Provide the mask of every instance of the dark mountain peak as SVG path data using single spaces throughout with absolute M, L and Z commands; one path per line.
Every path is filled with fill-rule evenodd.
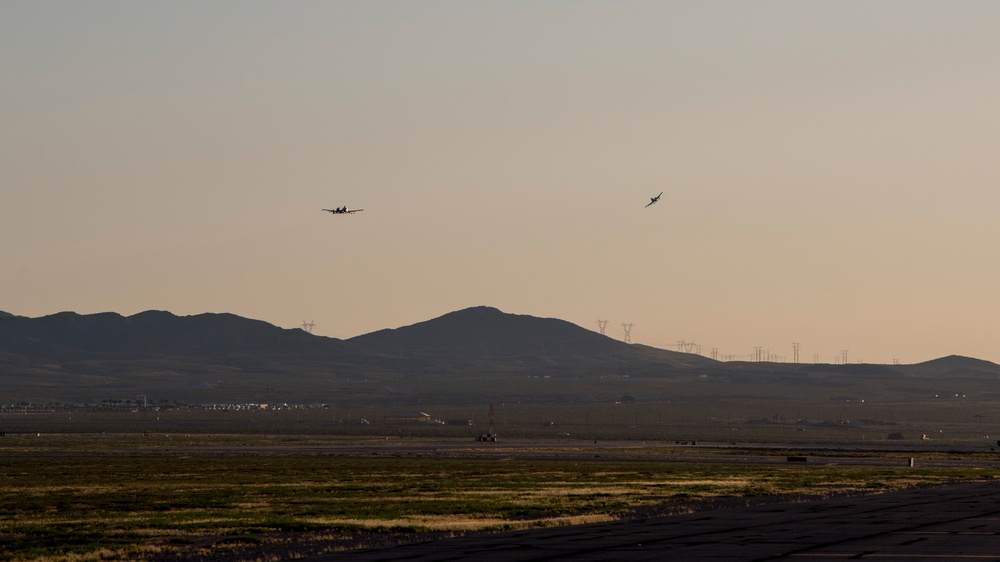
M 483 335 L 494 335 L 497 331 L 511 333 L 519 333 L 523 330 L 528 329 L 564 332 L 568 330 L 575 332 L 581 330 L 593 334 L 591 330 L 585 330 L 569 322 L 557 319 L 507 313 L 493 307 L 482 306 L 459 310 L 429 321 L 425 323 L 435 323 L 441 326 L 448 326 L 462 330 L 471 329 L 477 329 L 483 331 Z
M 974 367 L 990 369 L 1000 369 L 1000 365 L 989 361 L 958 355 L 949 355 L 947 356 L 921 363 L 921 365 L 930 366 L 944 366 L 954 368 L 967 368 Z
M 448 313 L 433 319 L 394 329 L 386 329 L 352 338 L 350 342 L 375 349 L 451 348 L 479 347 L 490 344 L 511 345 L 548 339 L 569 337 L 606 338 L 568 322 L 556 319 L 545 319 L 532 316 L 506 313 L 491 307 L 479 306 Z
M 147 310 L 128 317 L 130 320 L 147 321 L 153 321 L 157 320 L 161 321 L 173 319 L 177 318 L 177 316 L 167 311 L 155 310 Z
M 62 332 L 66 331 L 83 333 L 111 329 L 118 329 L 126 324 L 126 318 L 119 314 L 108 312 L 83 315 L 72 311 L 65 311 L 33 319 L 29 318 L 24 319 L 30 323 L 55 332 Z
M 126 354 L 225 356 L 266 353 L 273 354 L 329 354 L 342 344 L 341 340 L 313 336 L 297 329 L 286 330 L 263 321 L 249 319 L 227 313 L 208 313 L 191 316 L 177 316 L 168 312 L 150 310 L 126 317 L 116 313 L 80 314 L 73 312 L 63 312 L 39 318 L 4 317 L 0 332 L 1 348 L 24 353 L 64 355 L 68 353 L 89 355 Z
M 282 328 L 261 320 L 251 319 L 230 313 L 204 313 L 188 316 L 179 316 L 167 311 L 149 310 L 130 316 L 125 320 L 139 326 L 171 326 L 187 329 L 208 329 L 212 330 L 261 331 L 282 330 Z
M 229 313 L 205 313 L 189 316 L 179 316 L 163 311 L 146 311 L 128 318 L 135 330 L 161 342 L 169 342 L 178 348 L 197 351 L 234 353 L 257 352 L 292 353 L 301 352 L 304 346 L 315 348 L 317 344 L 339 342 L 336 338 L 325 338 L 311 335 L 299 329 L 285 329 L 261 320 L 251 319 Z
M 903 366 L 902 370 L 910 375 L 930 377 L 969 377 L 978 378 L 987 377 L 991 378 L 1000 375 L 1000 365 L 989 361 L 957 355 L 951 355 L 912 365 Z
M 38 320 L 46 321 L 54 323 L 61 322 L 71 322 L 100 321 L 115 320 L 124 318 L 122 315 L 111 312 L 107 312 L 88 314 L 80 314 L 74 311 L 63 311 L 38 318 Z
M 14 316 L 13 314 L 0 310 L 0 317 L 10 317 Z
M 502 311 L 497 308 L 488 306 L 474 306 L 445 314 L 441 317 L 458 316 L 463 316 L 478 315 L 486 317 L 490 316 L 497 317 L 505 316 L 509 314 Z
M 434 359 L 438 368 L 448 359 L 453 369 L 480 368 L 487 364 L 498 369 L 512 371 L 530 370 L 552 372 L 606 372 L 617 368 L 626 360 L 653 370 L 669 367 L 685 367 L 712 361 L 705 358 L 663 350 L 654 351 L 650 348 L 621 342 L 564 320 L 506 313 L 491 307 L 479 306 L 448 313 L 430 320 L 394 329 L 387 329 L 355 337 L 347 341 L 362 348 L 385 355 L 405 356 L 413 360 L 420 358 Z

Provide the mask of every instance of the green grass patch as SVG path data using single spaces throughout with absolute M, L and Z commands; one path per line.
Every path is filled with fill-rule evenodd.
M 614 518 L 633 509 L 718 497 L 799 494 L 824 495 L 852 490 L 870 492 L 957 479 L 994 477 L 994 472 L 972 468 L 932 468 L 672 462 L 669 458 L 644 455 L 619 458 L 605 452 L 600 459 L 581 460 L 580 455 L 536 460 L 505 457 L 504 461 L 475 455 L 346 455 L 261 447 L 233 449 L 228 438 L 215 443 L 198 439 L 171 451 L 160 448 L 119 448 L 119 441 L 104 445 L 89 436 L 61 439 L 59 448 L 8 448 L 0 459 L 0 560 L 86 559 L 144 559 L 167 553 L 188 553 L 262 544 L 293 534 L 328 534 L 378 530 L 400 532 L 496 529 L 550 524 L 566 517 Z

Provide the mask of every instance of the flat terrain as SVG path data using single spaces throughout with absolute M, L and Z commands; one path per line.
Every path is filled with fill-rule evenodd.
M 282 560 L 466 536 L 481 538 L 504 532 L 599 523 L 634 522 L 737 505 L 765 505 L 816 498 L 864 498 L 878 493 L 944 483 L 989 481 L 1000 475 L 1000 455 L 981 448 L 973 450 L 885 442 L 892 447 L 794 444 L 776 445 L 711 442 L 551 439 L 507 439 L 497 443 L 480 443 L 464 437 L 131 433 L 33 433 L 0 436 L 0 560 Z
M 509 561 L 571 560 L 576 561 L 613 560 L 645 561 L 680 560 L 766 561 L 771 560 L 883 560 L 906 561 L 952 560 L 1000 560 L 1000 490 L 993 481 L 965 483 L 915 488 L 875 495 L 835 498 L 703 511 L 697 513 L 451 539 L 318 557 L 310 560 L 377 562 L 393 560 L 424 562 L 455 560 Z

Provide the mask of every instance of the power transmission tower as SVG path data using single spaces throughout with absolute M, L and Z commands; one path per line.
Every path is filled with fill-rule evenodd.
M 841 349 L 842 359 L 842 364 L 847 364 L 848 360 L 848 351 L 850 350 L 844 349 L 842 351 Z
M 308 322 L 308 323 L 303 320 L 302 329 L 308 332 L 308 333 L 312 333 L 313 328 L 315 327 L 315 323 L 312 321 Z
M 684 340 L 678 340 L 678 352 L 691 353 L 695 353 L 700 355 L 701 351 L 701 346 L 695 342 L 687 342 Z
M 795 342 L 791 345 L 793 345 L 793 363 L 799 363 L 799 353 L 800 343 Z
M 630 332 L 633 326 L 632 322 L 628 324 L 623 323 L 622 326 L 625 332 L 624 339 L 624 343 L 631 343 Z
M 608 323 L 608 320 L 604 319 L 606 320 L 599 320 L 595 321 L 599 324 L 600 333 L 605 336 L 606 327 Z

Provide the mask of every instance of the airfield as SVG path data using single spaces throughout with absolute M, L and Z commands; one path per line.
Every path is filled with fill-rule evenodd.
M 674 560 L 883 560 L 906 561 L 953 560 L 1000 560 L 1000 534 L 996 531 L 1000 516 L 1000 488 L 993 481 L 915 488 L 876 495 L 831 498 L 817 501 L 793 501 L 708 510 L 687 514 L 492 535 L 412 544 L 313 558 L 309 560 L 351 560 L 370 562 L 397 560 L 420 562 L 455 560 L 512 561 L 569 560 L 582 561 L 615 560 L 645 561 Z
M 159 313 L 6 319 L 11 330 L 5 359 L 11 398 L 0 405 L 0 503 L 7 511 L 0 525 L 0 559 L 50 561 L 123 559 L 165 562 L 323 559 L 637 559 L 768 559 L 796 556 L 912 556 L 903 543 L 926 545 L 928 556 L 959 552 L 949 540 L 977 546 L 967 556 L 1000 551 L 988 529 L 995 497 L 988 491 L 1000 475 L 999 365 L 956 356 L 914 365 L 720 363 L 694 355 L 620 344 L 566 323 L 474 308 L 414 326 L 340 342 L 220 314 L 185 318 Z M 868 534 L 856 522 L 884 516 L 886 524 Z M 78 350 L 82 330 L 101 345 Z M 915 511 L 924 523 L 907 527 L 904 514 Z M 932 501 L 906 495 L 942 490 Z M 223 347 L 197 347 L 227 334 Z M 508 334 L 533 335 L 514 346 Z M 170 339 L 196 329 L 204 337 Z M 498 442 L 476 441 L 482 434 L 497 434 Z M 935 519 L 943 510 L 958 513 L 949 519 Z
M 1000 551 L 1000 536 L 993 530 L 1000 515 L 1000 453 L 981 435 L 979 421 L 936 420 L 940 438 L 891 439 L 873 432 L 872 425 L 844 425 L 797 432 L 794 423 L 736 424 L 754 439 L 712 439 L 726 433 L 711 420 L 633 425 L 636 415 L 617 423 L 541 425 L 533 414 L 515 419 L 496 407 L 499 442 L 479 442 L 472 437 L 485 427 L 393 422 L 373 414 L 369 424 L 339 423 L 342 413 L 327 410 L 106 412 L 1 412 L 0 462 L 7 477 L 3 500 L 10 513 L 0 531 L 6 560 L 99 560 L 103 556 L 152 561 L 209 560 L 651 560 L 655 559 L 744 560 L 853 558 L 906 560 L 989 559 Z M 32 550 L 28 543 L 50 546 Z

